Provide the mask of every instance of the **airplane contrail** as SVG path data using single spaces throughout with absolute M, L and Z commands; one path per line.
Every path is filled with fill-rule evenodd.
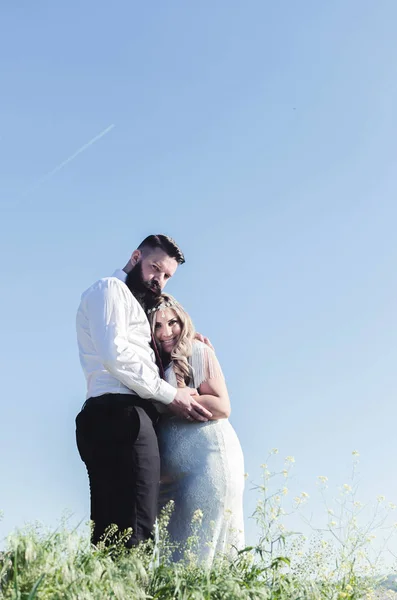
M 100 133 L 93 138 L 88 142 L 82 146 L 75 152 L 70 156 L 45 175 L 29 188 L 25 193 L 25 194 L 29 192 L 36 187 L 46 181 L 56 173 L 62 169 L 79 155 L 104 136 L 112 130 L 115 126 L 115 124 L 112 124 L 109 126 Z

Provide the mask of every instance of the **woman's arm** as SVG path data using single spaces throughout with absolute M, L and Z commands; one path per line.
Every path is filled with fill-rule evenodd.
M 193 397 L 204 407 L 212 413 L 212 418 L 209 420 L 215 420 L 229 417 L 231 412 L 230 401 L 225 381 L 223 377 L 215 377 L 207 380 L 198 387 L 199 395 Z

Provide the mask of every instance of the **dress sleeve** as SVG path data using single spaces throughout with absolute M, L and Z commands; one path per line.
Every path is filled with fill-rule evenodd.
M 201 384 L 210 379 L 217 378 L 224 378 L 222 370 L 214 351 L 210 347 L 203 343 L 199 342 L 194 342 L 191 360 L 191 365 L 193 373 L 194 387 L 198 388 Z

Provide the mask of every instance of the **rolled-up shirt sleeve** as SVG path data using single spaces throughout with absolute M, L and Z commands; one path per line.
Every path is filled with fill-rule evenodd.
M 150 400 L 155 400 L 165 404 L 171 403 L 175 397 L 177 389 L 160 378 L 154 362 L 152 367 L 145 363 L 136 351 L 128 336 L 128 331 L 134 327 L 134 318 L 139 324 L 139 314 L 133 297 L 133 305 L 127 294 L 130 294 L 128 288 L 117 279 L 110 278 L 89 293 L 86 298 L 86 314 L 92 341 L 98 355 L 103 363 L 104 368 L 122 383 L 142 398 Z

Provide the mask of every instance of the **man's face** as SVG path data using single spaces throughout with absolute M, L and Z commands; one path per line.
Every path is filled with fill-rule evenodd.
M 140 262 L 142 277 L 148 288 L 159 294 L 161 293 L 169 279 L 174 275 L 178 266 L 177 261 L 169 256 L 162 250 L 159 248 L 151 250 L 147 255 L 141 255 L 136 262 Z

